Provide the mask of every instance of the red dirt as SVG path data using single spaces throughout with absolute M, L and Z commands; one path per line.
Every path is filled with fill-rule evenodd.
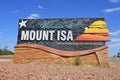
M 116 62 L 111 65 L 111 66 L 106 68 L 96 67 L 87 67 L 89 66 L 85 67 L 72 66 L 64 65 L 46 65 L 33 63 L 21 64 L 14 64 L 11 62 L 2 62 L 4 61 L 0 62 L 0 80 L 120 80 L 120 62 Z

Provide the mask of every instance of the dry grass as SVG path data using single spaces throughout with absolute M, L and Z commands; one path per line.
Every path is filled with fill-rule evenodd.
M 13 55 L 0 55 L 0 61 L 12 61 L 13 59 Z

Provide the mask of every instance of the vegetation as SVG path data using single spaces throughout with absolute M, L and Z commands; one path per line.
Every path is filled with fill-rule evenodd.
M 114 57 L 119 58 L 120 58 L 120 49 L 118 53 L 117 51 L 117 54 L 112 57 L 116 58 Z
M 0 48 L 0 55 L 13 55 L 13 52 L 9 50 L 8 51 L 8 46 L 3 47 L 5 48 Z
M 120 59 L 120 51 L 117 53 L 117 57 L 119 57 Z
M 78 66 L 82 65 L 82 63 L 80 59 L 80 56 L 76 56 L 74 65 Z

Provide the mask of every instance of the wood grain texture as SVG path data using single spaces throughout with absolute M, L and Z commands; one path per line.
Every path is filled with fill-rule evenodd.
M 20 45 L 15 46 L 14 57 L 14 58 L 13 62 L 16 63 L 22 63 L 35 62 L 39 62 L 45 64 L 67 64 L 68 62 L 73 63 L 75 63 L 75 60 L 76 56 L 79 56 L 80 60 L 83 64 L 91 65 L 95 65 L 106 66 L 108 65 L 108 52 L 107 48 L 109 47 L 105 46 L 89 50 L 79 51 L 65 51 L 52 48 L 40 45 L 32 44 L 22 44 Z

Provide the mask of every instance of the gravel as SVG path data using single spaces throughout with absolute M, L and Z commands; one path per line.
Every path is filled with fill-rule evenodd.
M 120 80 L 120 60 L 119 62 L 115 62 L 110 65 L 110 67 L 102 68 L 104 67 L 99 67 L 83 66 L 85 67 L 66 65 L 52 65 L 38 64 L 34 63 L 20 64 L 14 64 L 10 61 L 1 61 L 0 64 L 0 80 Z

